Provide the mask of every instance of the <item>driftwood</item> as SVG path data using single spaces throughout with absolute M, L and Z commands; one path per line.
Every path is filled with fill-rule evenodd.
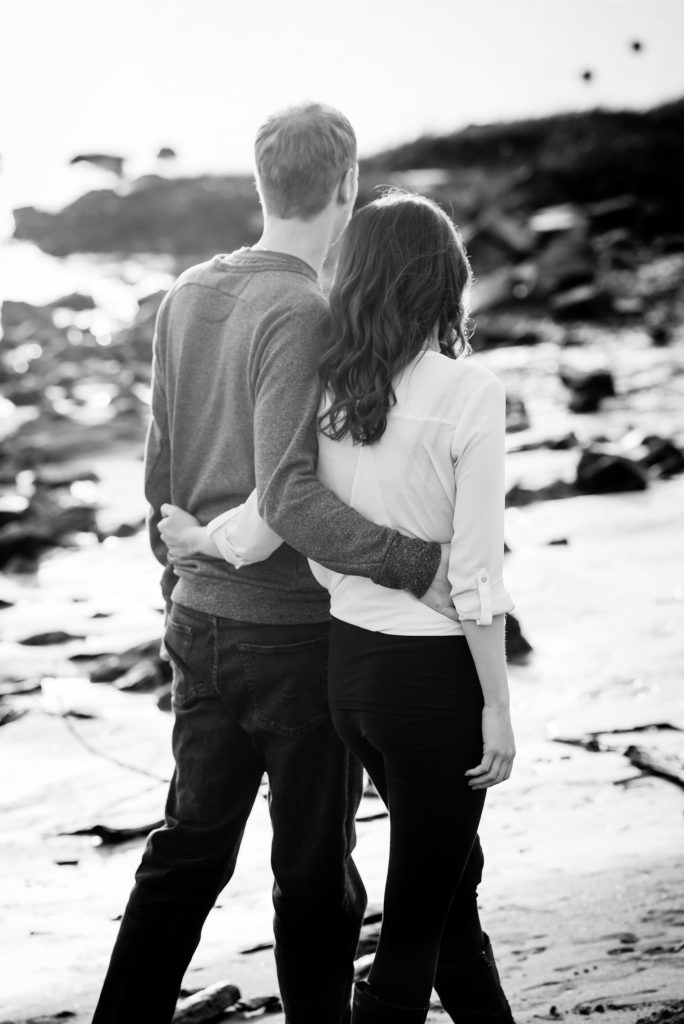
M 6 725 L 17 720 L 28 712 L 24 709 L 18 709 L 6 706 L 0 706 L 0 726 Z
M 153 823 L 131 828 L 113 828 L 105 825 L 97 824 L 93 826 L 59 834 L 63 836 L 91 836 L 99 838 L 103 845 L 117 845 L 138 838 L 145 837 L 153 830 L 161 827 L 165 822 L 158 821 Z
M 363 815 L 357 815 L 355 820 L 361 823 L 386 818 L 390 812 L 385 809 L 376 812 Z
M 633 765 L 641 770 L 665 779 L 684 787 L 684 759 L 678 756 L 634 745 L 630 745 L 625 751 L 625 755 Z
M 240 998 L 240 991 L 235 985 L 225 982 L 221 982 L 208 987 L 179 1002 L 173 1017 L 173 1024 L 209 1024 L 223 1016 L 225 1010 L 235 1005 Z
M 555 737 L 556 742 L 577 746 L 591 752 L 611 752 L 623 755 L 640 771 L 657 776 L 684 788 L 684 757 L 655 747 L 621 743 L 609 737 L 629 736 L 638 733 L 654 734 L 660 732 L 682 732 L 678 727 L 666 722 L 661 722 L 585 734 L 577 738 Z
M 250 999 L 240 999 L 222 1015 L 222 1019 L 229 1020 L 236 1020 L 251 1019 L 256 1015 L 256 1011 L 261 1011 L 259 1016 L 282 1011 L 283 1007 L 279 996 L 273 995 L 254 997 Z

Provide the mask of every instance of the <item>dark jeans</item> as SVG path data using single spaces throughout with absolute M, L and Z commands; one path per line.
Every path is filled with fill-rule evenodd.
M 477 832 L 485 797 L 484 791 L 474 792 L 466 785 L 465 771 L 479 764 L 482 753 L 481 712 L 484 701 L 474 664 L 464 637 L 411 637 L 374 633 L 334 620 L 331 633 L 329 691 L 333 720 L 341 737 L 362 762 L 390 811 L 390 851 L 381 936 L 369 980 L 374 996 L 408 1008 L 428 1005 L 437 964 L 455 964 L 481 952 L 485 943 L 477 909 L 477 888 L 482 876 L 483 858 Z
M 199 942 L 202 926 L 218 895 L 233 874 L 242 836 L 264 772 L 269 776 L 276 964 L 288 1024 L 336 1024 L 347 1019 L 354 954 L 367 897 L 351 856 L 355 841 L 354 820 L 361 793 L 361 768 L 341 742 L 331 725 L 326 690 L 329 624 L 285 625 L 252 625 L 214 617 L 173 604 L 164 638 L 174 666 L 173 699 L 175 714 L 173 748 L 176 765 L 167 800 L 165 826 L 150 835 L 124 915 L 94 1019 L 95 1024 L 167 1024 L 171 1020 L 183 975 Z

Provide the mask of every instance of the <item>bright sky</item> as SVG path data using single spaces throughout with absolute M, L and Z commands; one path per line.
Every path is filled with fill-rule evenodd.
M 6 203 L 54 203 L 95 185 L 108 185 L 103 173 L 68 167 L 68 159 L 79 151 L 103 151 L 127 156 L 131 173 L 154 170 L 156 149 L 167 144 L 179 152 L 179 170 L 249 171 L 254 132 L 266 112 L 305 98 L 320 99 L 343 108 L 356 126 L 362 155 L 428 132 L 449 132 L 465 125 L 596 106 L 645 107 L 684 95 L 684 1 L 675 0 L 397 0 L 382 4 L 361 0 L 0 0 L 0 36 L 5 43 L 0 68 L 0 149 L 5 170 L 0 180 Z M 580 78 L 585 68 L 594 72 L 590 84 Z M 630 46 L 635 39 L 644 46 L 638 54 Z

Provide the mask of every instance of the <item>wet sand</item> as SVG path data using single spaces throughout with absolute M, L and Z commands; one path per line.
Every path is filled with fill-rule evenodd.
M 593 753 L 553 739 L 665 721 L 684 729 L 682 629 L 684 614 L 684 478 L 629 495 L 581 497 L 532 505 L 509 513 L 507 577 L 533 656 L 510 671 L 519 752 L 512 780 L 489 794 L 482 831 L 487 864 L 481 895 L 482 912 L 517 1021 L 572 1019 L 598 1013 L 605 1022 L 631 1024 L 658 1012 L 660 1020 L 680 1021 L 684 996 L 684 865 L 682 861 L 683 791 L 671 782 L 637 772 L 620 752 Z M 159 819 L 169 770 L 170 716 L 159 712 L 151 695 L 129 695 L 73 677 L 63 655 L 86 647 L 112 649 L 138 627 L 141 638 L 160 620 L 155 566 L 142 534 L 92 552 L 58 553 L 42 563 L 43 594 L 60 595 L 64 630 L 64 604 L 76 595 L 71 626 L 107 634 L 58 648 L 24 648 L 22 656 L 40 674 L 49 662 L 55 682 L 25 699 L 26 714 L 2 729 L 0 748 L 3 822 L 0 888 L 4 910 L 0 947 L 0 1021 L 20 1022 L 69 1012 L 74 1023 L 88 1022 L 142 847 L 140 840 L 115 848 L 96 847 L 90 837 L 59 837 L 59 833 L 99 823 L 127 828 Z M 259 797 L 247 831 L 236 875 L 207 921 L 202 942 L 185 980 L 188 990 L 229 979 L 249 998 L 277 992 L 271 950 L 245 956 L 238 951 L 271 939 L 269 827 L 265 800 Z M 381 905 L 388 839 L 386 818 L 359 823 L 357 857 L 374 908 Z M 682 733 L 637 734 L 639 743 L 682 753 Z M 20 635 L 25 602 L 4 613 L 6 629 Z M 378 800 L 365 799 L 361 816 L 379 811 Z M 135 477 L 140 468 L 127 463 L 112 470 Z M 2 654 L 15 657 L 20 646 L 6 640 Z M 94 605 L 113 614 L 92 620 Z M 448 1019 L 434 1006 L 430 1021 Z M 108 582 L 93 593 L 92 577 Z M 62 717 L 65 710 L 97 717 Z M 548 545 L 562 536 L 568 544 Z

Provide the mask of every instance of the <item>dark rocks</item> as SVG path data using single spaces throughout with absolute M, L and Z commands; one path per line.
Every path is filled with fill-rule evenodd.
M 584 225 L 553 237 L 535 258 L 537 277 L 535 292 L 539 295 L 547 297 L 592 282 L 595 274 L 596 260 Z
M 106 534 L 108 537 L 125 538 L 133 536 L 140 532 L 144 528 L 146 524 L 144 519 L 142 519 L 134 523 L 122 523 L 114 529 L 110 531 Z
M 612 397 L 616 394 L 613 376 L 609 371 L 603 370 L 583 372 L 565 369 L 558 372 L 563 383 L 572 393 L 569 406 L 572 411 L 581 413 L 595 412 L 604 398 Z
M 97 660 L 89 674 L 91 681 L 96 683 L 111 682 L 121 677 L 140 662 L 145 662 L 159 658 L 160 640 L 157 638 L 138 645 L 120 654 L 107 655 Z
M 93 505 L 82 503 L 68 494 L 62 494 L 37 487 L 25 511 L 15 519 L 0 527 L 0 566 L 5 565 L 16 556 L 26 559 L 37 559 L 47 548 L 70 543 L 74 534 L 83 533 L 97 533 L 96 509 Z
M 117 155 L 97 153 L 86 153 L 84 154 L 79 154 L 70 159 L 70 165 L 77 165 L 81 163 L 88 163 L 115 174 L 120 177 L 123 176 L 125 158 Z
M 123 674 L 116 679 L 114 684 L 117 689 L 132 692 L 150 692 L 156 690 L 168 682 L 170 675 L 170 665 L 158 657 L 145 659 L 136 663 Z
M 102 846 L 114 846 L 129 842 L 133 840 L 147 837 L 151 831 L 162 827 L 165 822 L 161 820 L 134 827 L 113 827 L 102 824 L 97 824 L 72 831 L 59 833 L 60 836 L 89 836 L 98 840 Z
M 654 469 L 659 477 L 667 477 L 684 472 L 684 452 L 674 445 L 672 441 L 651 434 L 643 439 L 643 444 L 649 452 L 639 460 L 642 466 Z
M 172 689 L 171 684 L 167 684 L 161 688 L 157 696 L 157 707 L 161 712 L 172 712 Z
M 648 478 L 643 468 L 637 463 L 626 457 L 589 448 L 583 452 L 577 468 L 576 485 L 581 492 L 597 494 L 646 490 L 648 484 Z
M 612 303 L 609 295 L 599 286 L 592 282 L 576 286 L 566 291 L 555 294 L 551 300 L 551 307 L 556 317 L 561 320 L 582 319 L 601 319 L 612 311 Z
M 258 200 L 251 177 L 211 177 L 169 179 L 149 175 L 142 185 L 121 196 L 110 190 L 97 190 L 84 195 L 60 212 L 54 214 L 26 207 L 14 211 L 16 238 L 36 241 L 44 251 L 58 256 L 72 252 L 145 253 L 154 252 L 189 256 L 199 259 L 230 250 L 255 240 L 259 233 L 260 217 Z
M 36 634 L 22 640 L 21 644 L 28 646 L 42 646 L 59 644 L 74 640 L 83 639 L 83 636 L 75 636 L 62 631 L 54 631 L 40 634 Z
M 518 619 L 509 612 L 506 616 L 506 655 L 508 663 L 523 664 L 527 662 L 533 650 L 532 646 L 523 635 L 521 629 Z
M 11 723 L 17 720 L 28 712 L 24 709 L 18 709 L 8 706 L 0 704 L 0 727 Z
M 527 430 L 530 426 L 530 419 L 525 405 L 523 401 L 519 396 L 507 392 L 506 397 L 506 429 L 508 433 L 512 433 Z
M 506 507 L 522 507 L 537 501 L 559 499 L 573 496 L 578 493 L 577 488 L 572 484 L 562 480 L 557 480 L 545 486 L 534 489 L 527 488 L 519 484 L 514 485 L 506 492 Z
M 54 309 L 67 309 L 76 312 L 81 312 L 95 309 L 96 305 L 92 296 L 74 292 L 63 296 L 51 302 L 49 308 Z

